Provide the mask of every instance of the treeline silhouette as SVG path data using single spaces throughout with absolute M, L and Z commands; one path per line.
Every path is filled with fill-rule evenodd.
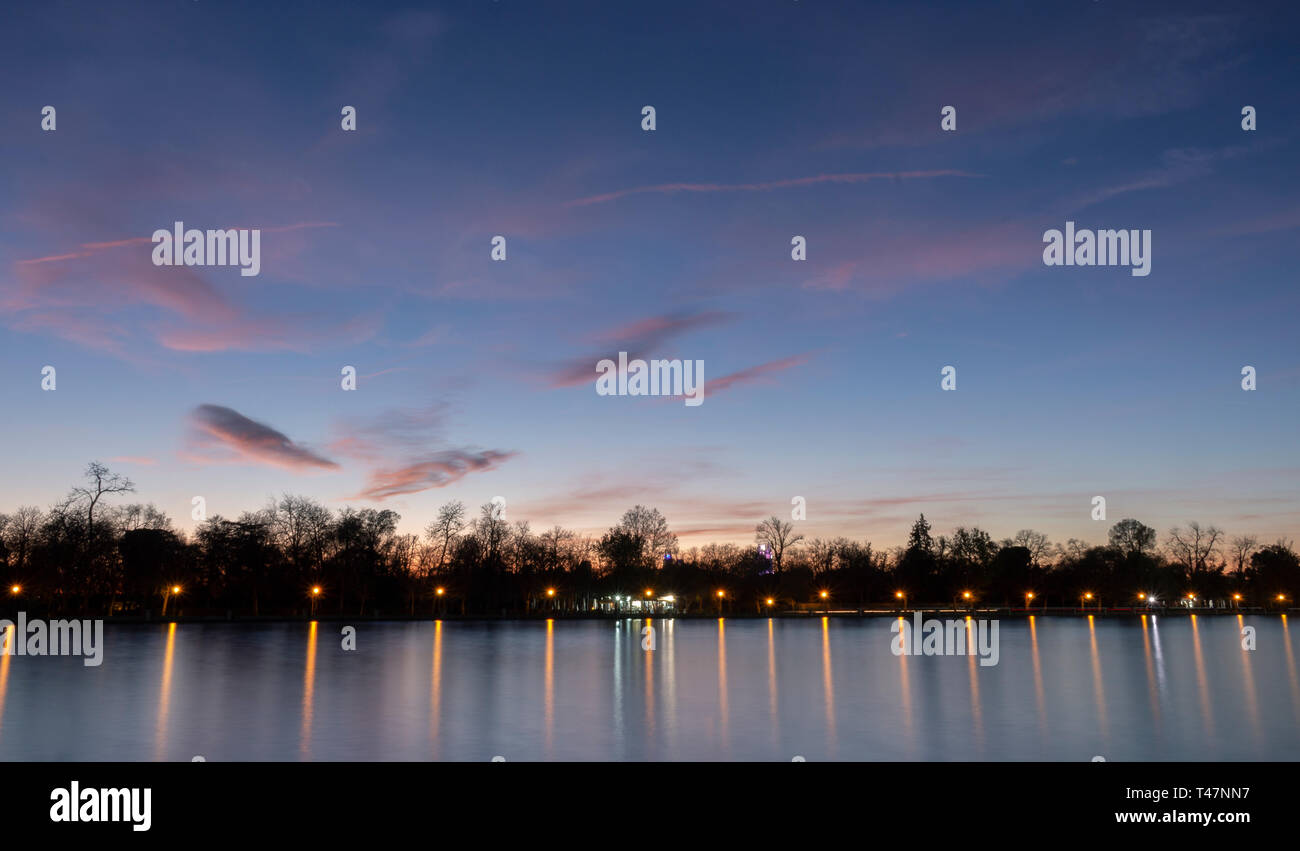
M 618 597 L 659 600 L 670 594 L 679 613 L 778 611 L 795 607 L 851 609 L 914 606 L 1140 606 L 1139 594 L 1172 606 L 1196 596 L 1196 604 L 1287 607 L 1300 583 L 1300 561 L 1288 540 L 1262 546 L 1251 536 L 1228 538 L 1219 529 L 1194 523 L 1170 530 L 1161 543 L 1154 529 L 1130 518 L 1110 526 L 1107 544 L 1093 545 L 1073 539 L 1061 545 L 1030 529 L 998 542 L 982 529 L 961 527 L 937 538 L 923 514 L 913 525 L 906 545 L 887 550 L 844 538 L 805 540 L 792 522 L 773 516 L 756 525 L 754 546 L 714 544 L 682 550 L 659 510 L 636 505 L 601 537 L 584 536 L 557 526 L 535 533 L 526 522 L 507 522 L 503 506 L 487 502 L 473 517 L 462 502 L 447 502 L 421 535 L 397 533 L 398 513 L 366 508 L 331 511 L 309 497 L 288 495 L 231 520 L 214 514 L 187 536 L 153 505 L 110 503 L 135 489 L 131 482 L 96 462 L 88 465 L 85 483 L 46 511 L 29 505 L 0 516 L 0 561 L 8 609 L 99 615 L 177 614 L 194 615 L 505 615 L 593 611 Z

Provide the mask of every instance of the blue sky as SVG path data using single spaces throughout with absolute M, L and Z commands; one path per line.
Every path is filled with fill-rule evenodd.
M 1110 522 L 1132 515 L 1161 530 L 1192 519 L 1267 539 L 1296 535 L 1297 305 L 1294 251 L 1299 228 L 1297 12 L 1286 4 L 951 3 L 670 3 L 200 3 L 52 4 L 6 10 L 0 38 L 0 440 L 5 458 L 0 511 L 62 497 L 92 458 L 132 476 L 139 493 L 188 527 L 192 495 L 228 517 L 286 491 L 311 494 L 330 505 L 393 507 L 416 532 L 444 500 L 506 498 L 509 518 L 600 531 L 636 502 L 659 506 L 685 544 L 751 540 L 755 522 L 805 496 L 804 534 L 900 543 L 921 510 L 942 530 L 975 522 L 1000 538 L 1026 527 L 1099 542 Z M 595 362 L 623 350 L 705 361 L 705 404 L 595 394 Z M 262 227 L 262 274 L 243 278 L 234 267 L 152 267 L 148 236 L 178 219 L 195 228 Z M 1070 220 L 1082 227 L 1151 229 L 1153 269 L 1044 267 L 1042 233 Z M 958 390 L 939 390 L 941 366 L 958 368 Z M 1090 519 L 1092 496 L 1107 496 L 1107 524 Z M 493 235 L 508 238 L 508 260 L 489 260 Z M 940 109 L 957 107 L 957 132 L 940 131 Z M 41 391 L 40 368 L 56 366 L 58 390 Z M 357 367 L 358 390 L 340 390 L 342 366 Z M 794 234 L 808 238 L 808 260 L 789 258 Z M 41 131 L 41 106 L 57 107 L 57 130 Z M 357 107 L 358 130 L 340 129 L 342 106 Z M 1258 390 L 1240 390 L 1240 369 L 1258 369 Z M 1241 130 L 1241 107 L 1257 108 L 1258 130 Z M 237 412 L 216 429 L 202 405 Z M 641 131 L 641 106 L 656 107 L 657 129 Z

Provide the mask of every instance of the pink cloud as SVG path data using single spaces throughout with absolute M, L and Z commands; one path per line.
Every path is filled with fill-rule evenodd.
M 415 493 L 434 488 L 440 488 L 458 481 L 470 473 L 491 470 L 517 453 L 492 450 L 480 452 L 461 450 L 449 450 L 436 453 L 425 459 L 411 462 L 395 467 L 377 469 L 371 473 L 366 487 L 353 499 L 371 499 L 379 501 L 398 495 Z
M 629 359 L 641 357 L 642 353 L 655 349 L 670 339 L 688 331 L 718 324 L 731 320 L 736 315 L 718 311 L 709 311 L 692 314 L 682 313 L 653 316 L 634 321 L 597 335 L 595 339 L 617 346 L 629 353 Z M 596 363 L 615 354 L 607 349 L 589 356 L 574 359 L 556 369 L 550 380 L 550 387 L 576 386 L 594 380 Z
M 293 470 L 316 469 L 338 469 L 338 464 L 289 439 L 286 435 L 264 424 L 250 419 L 228 407 L 204 404 L 193 410 L 190 420 L 196 431 L 196 448 L 229 452 L 225 460 L 235 460 Z
M 705 398 L 734 386 L 763 380 L 769 376 L 806 363 L 811 357 L 807 354 L 801 354 L 782 359 L 768 362 L 729 374 L 705 383 Z

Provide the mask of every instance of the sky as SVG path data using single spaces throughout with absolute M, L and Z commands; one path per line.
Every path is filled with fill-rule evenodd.
M 392 508 L 418 533 L 445 501 L 505 499 L 508 519 L 599 534 L 635 503 L 659 507 L 686 548 L 712 541 L 753 542 L 756 522 L 806 501 L 798 533 L 899 545 L 921 511 L 940 533 L 973 523 L 1002 539 L 1024 528 L 1101 543 L 1112 522 L 1133 516 L 1163 532 L 1192 520 L 1270 541 L 1300 534 L 1296 248 L 1300 227 L 1300 12 L 1288 3 L 1000 3 L 656 2 L 258 3 L 168 1 L 5 5 L 0 24 L 0 512 L 61 499 L 92 459 L 132 478 L 138 493 L 190 530 L 192 497 L 228 518 L 286 492 L 311 495 L 331 507 Z M 597 395 L 596 363 L 619 354 L 704 361 L 705 400 Z M 187 228 L 260 228 L 261 274 L 226 266 L 154 266 L 150 236 L 182 220 Z M 1076 227 L 1151 230 L 1151 269 L 1044 266 L 1044 231 Z M 956 107 L 956 131 L 941 130 L 941 109 Z M 940 389 L 942 367 L 956 368 L 956 390 Z M 1257 390 L 1241 389 L 1244 365 L 1256 368 Z M 792 260 L 792 237 L 806 238 L 807 259 Z M 56 129 L 41 129 L 43 106 L 56 107 Z M 343 367 L 356 368 L 357 389 L 341 389 Z M 343 106 L 356 108 L 356 130 L 341 128 Z M 506 260 L 491 259 L 495 235 L 506 237 Z M 1106 520 L 1093 520 L 1093 496 L 1106 497 Z M 42 390 L 43 367 L 56 367 L 56 389 Z M 1245 105 L 1256 109 L 1257 130 L 1242 130 Z M 641 128 L 645 105 L 655 107 L 655 130 Z

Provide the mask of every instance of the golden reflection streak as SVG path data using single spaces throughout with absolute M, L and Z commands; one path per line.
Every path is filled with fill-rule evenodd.
M 314 701 L 313 700 L 318 623 L 314 620 L 310 622 L 304 682 L 302 713 L 302 727 L 300 735 L 300 753 L 305 757 L 309 756 Z
M 676 713 L 674 630 L 675 618 L 664 618 L 663 623 L 663 632 L 662 639 L 666 642 L 665 651 L 665 664 L 662 676 L 665 684 L 665 730 L 668 743 L 668 752 L 672 752 L 675 746 Z
M 1153 660 L 1148 619 L 1144 613 L 1141 617 L 1142 631 L 1144 643 L 1144 657 L 1148 682 L 1149 698 L 1151 706 L 1153 719 L 1156 729 L 1160 730 L 1161 716 Z
M 1242 668 L 1247 708 L 1251 723 L 1252 732 L 1257 743 L 1261 732 L 1259 721 L 1256 689 L 1251 665 L 1252 659 L 1252 652 L 1241 646 Z M 1241 635 L 1244 625 L 1244 616 L 1238 613 L 1238 634 Z
M 1047 734 L 1047 720 L 1045 704 L 1045 693 L 1044 689 L 1036 628 L 1036 619 L 1035 615 L 1029 615 L 1029 624 L 1031 635 L 1031 647 L 1036 703 L 1039 717 L 1040 733 L 1045 740 Z
M 11 658 L 16 649 L 16 626 L 12 623 L 5 628 L 2 648 L 9 650 L 0 657 L 0 729 L 2 729 L 3 716 L 6 701 L 7 687 Z
M 546 755 L 548 759 L 552 756 L 553 744 L 554 712 L 554 618 L 547 618 L 546 625 L 545 676 L 544 692 L 544 746 Z
M 1108 725 L 1100 660 L 1095 629 L 1095 615 L 1087 615 L 1089 628 L 1094 690 L 1098 713 L 1099 729 L 1102 737 L 1106 744 L 1109 745 L 1108 732 Z
M 768 655 L 769 703 L 769 712 L 773 742 L 774 746 L 779 742 L 777 685 L 775 651 L 774 644 L 774 619 L 769 618 L 767 623 L 768 629 Z
M 645 709 L 647 725 L 647 734 L 653 735 L 655 727 L 654 680 L 654 654 L 657 643 L 657 633 L 651 632 L 646 638 L 655 636 L 655 644 L 646 645 L 644 653 L 645 664 L 644 668 L 645 676 L 644 690 L 645 694 Z M 645 625 L 654 630 L 653 618 L 645 618 Z
M 1283 613 L 1281 619 L 1284 636 L 1284 644 L 1287 660 L 1287 667 L 1289 676 L 1293 707 L 1293 711 L 1297 719 L 1297 723 L 1300 723 L 1300 683 L 1297 679 L 1296 663 L 1290 641 L 1288 618 L 1287 614 Z
M 1212 738 L 1213 734 L 1213 717 L 1209 694 L 1207 675 L 1201 648 L 1198 619 L 1196 614 L 1190 615 L 1193 633 L 1194 655 L 1198 687 L 1206 735 Z
M 972 717 L 977 745 L 979 752 L 983 753 L 984 741 L 982 719 L 982 711 L 976 670 L 978 646 L 976 642 L 977 636 L 972 618 L 968 614 L 965 618 L 965 624 L 970 678 L 972 709 Z
M 827 718 L 828 751 L 833 757 L 835 750 L 836 729 L 834 707 L 834 694 L 832 664 L 829 637 L 829 616 L 822 616 L 824 689 Z
M 910 644 L 912 638 L 908 633 L 908 625 L 904 616 L 900 615 L 898 619 L 899 623 L 900 647 L 905 651 L 897 655 L 900 661 L 900 692 L 902 701 L 903 723 L 908 752 L 912 752 L 913 745 L 912 718 L 912 708 L 907 660 L 911 649 Z
M 430 712 L 430 735 L 433 746 L 433 757 L 438 758 L 441 714 L 441 678 L 442 656 L 442 620 L 435 620 L 434 624 L 435 628 L 431 677 Z
M 173 621 L 169 623 L 165 649 L 157 724 L 154 761 L 162 761 L 164 751 L 169 710 L 171 679 L 177 623 Z
M 718 621 L 718 649 L 719 685 L 720 734 L 725 748 L 728 733 L 729 719 L 725 640 L 725 619 L 720 617 Z

